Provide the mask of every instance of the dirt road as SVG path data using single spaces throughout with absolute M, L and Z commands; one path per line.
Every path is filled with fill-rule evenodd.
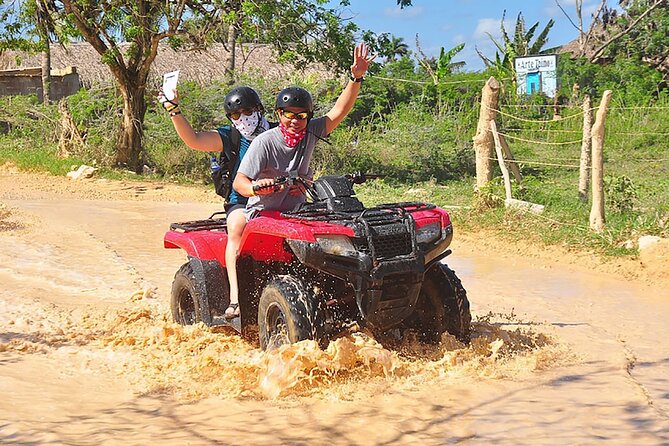
M 666 280 L 648 283 L 648 277 L 634 271 L 634 260 L 603 266 L 588 256 L 573 257 L 528 246 L 507 247 L 483 236 L 457 233 L 449 265 L 457 271 L 468 291 L 476 323 L 474 340 L 468 348 L 449 341 L 437 350 L 408 344 L 389 351 L 370 339 L 355 337 L 336 341 L 325 353 L 307 343 L 270 355 L 230 334 L 199 327 L 182 328 L 170 322 L 168 302 L 172 276 L 186 257 L 175 250 L 163 250 L 162 236 L 170 222 L 201 218 L 221 207 L 213 192 L 175 186 L 104 181 L 70 182 L 66 179 L 24 174 L 5 167 L 0 175 L 0 444 L 329 444 L 333 445 L 370 444 L 669 444 L 669 323 L 669 293 Z

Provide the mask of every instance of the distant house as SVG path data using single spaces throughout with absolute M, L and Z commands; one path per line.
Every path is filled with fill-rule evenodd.
M 35 94 L 42 102 L 43 92 L 41 67 L 36 68 L 24 68 L 5 70 L 0 70 L 0 96 Z M 51 70 L 51 78 L 50 99 L 57 100 L 75 93 L 80 89 L 81 85 L 78 73 L 74 67 L 65 67 L 62 69 Z

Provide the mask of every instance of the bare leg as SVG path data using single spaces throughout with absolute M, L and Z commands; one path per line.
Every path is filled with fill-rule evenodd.
M 239 315 L 238 300 L 239 302 L 239 292 L 237 275 L 236 270 L 236 263 L 241 237 L 246 224 L 246 218 L 242 209 L 237 209 L 227 216 L 227 222 L 228 238 L 226 246 L 225 257 L 226 266 L 230 288 L 230 305 L 225 313 L 226 317 L 234 317 Z

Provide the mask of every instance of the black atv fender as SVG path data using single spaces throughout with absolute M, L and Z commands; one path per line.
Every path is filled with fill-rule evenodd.
M 189 257 L 189 261 L 194 275 L 194 285 L 197 289 L 197 296 L 199 300 L 200 320 L 204 323 L 209 326 L 213 325 L 213 320 L 212 309 L 218 310 L 219 314 L 223 314 L 229 303 L 229 285 L 226 272 L 217 260 L 202 260 L 195 257 Z

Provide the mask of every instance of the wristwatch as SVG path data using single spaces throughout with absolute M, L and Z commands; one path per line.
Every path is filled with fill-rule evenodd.
M 361 77 L 357 78 L 352 75 L 351 74 L 350 79 L 351 81 L 355 83 L 361 83 L 364 79 L 364 77 Z

